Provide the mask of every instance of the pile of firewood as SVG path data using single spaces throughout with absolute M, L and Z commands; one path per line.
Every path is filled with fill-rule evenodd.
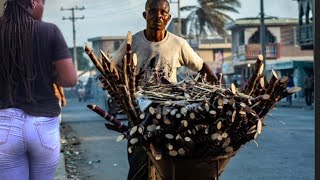
M 106 123 L 106 127 L 122 134 L 117 140 L 127 139 L 130 143 L 128 150 L 130 154 L 138 146 L 143 146 L 153 155 L 156 160 L 171 158 L 175 159 L 217 157 L 234 155 L 241 146 L 248 142 L 257 138 L 261 133 L 264 119 L 269 111 L 273 109 L 278 101 L 299 91 L 301 88 L 296 87 L 287 89 L 288 77 L 277 77 L 276 73 L 272 71 L 272 76 L 268 82 L 263 74 L 264 68 L 263 57 L 259 56 L 254 67 L 254 72 L 243 90 L 238 90 L 233 83 L 230 88 L 222 87 L 220 83 L 212 84 L 197 79 L 171 84 L 154 69 L 153 74 L 158 84 L 146 84 L 140 87 L 140 82 L 145 72 L 144 66 L 138 67 L 138 58 L 131 50 L 132 33 L 128 33 L 127 40 L 127 52 L 121 63 L 121 68 L 118 68 L 113 60 L 101 51 L 101 59 L 98 59 L 87 45 L 85 50 L 101 74 L 99 79 L 107 91 L 125 113 L 128 118 L 130 126 L 125 125 L 114 117 L 95 105 L 87 106 L 111 123 Z M 144 107 L 140 106 L 139 102 L 150 102 Z

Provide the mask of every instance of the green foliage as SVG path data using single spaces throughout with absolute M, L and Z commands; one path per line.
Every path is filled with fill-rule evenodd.
M 78 66 L 78 70 L 84 70 L 82 71 L 89 70 L 90 68 L 89 63 L 89 59 L 87 58 L 83 47 L 77 47 L 77 52 Z M 73 51 L 73 47 L 69 48 L 69 50 L 72 56 L 72 59 L 74 59 Z
M 226 12 L 238 13 L 237 7 L 238 9 L 241 5 L 239 0 L 198 0 L 199 6 L 186 6 L 181 8 L 182 11 L 191 11 L 187 18 L 190 24 L 189 34 L 193 34 L 199 38 L 201 36 L 205 36 L 208 34 L 206 30 L 207 30 L 211 33 L 215 32 L 222 36 L 226 36 L 226 32 L 224 28 L 225 24 L 233 20 Z

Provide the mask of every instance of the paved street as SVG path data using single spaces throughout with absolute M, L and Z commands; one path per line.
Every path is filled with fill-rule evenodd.
M 231 161 L 220 178 L 222 180 L 236 180 L 240 179 L 247 180 L 312 180 L 314 179 L 314 112 L 311 110 L 305 110 L 301 108 L 289 108 L 279 107 L 278 109 L 271 112 L 272 116 L 268 117 L 265 121 L 267 125 L 263 130 L 262 135 L 257 139 L 258 146 L 253 142 L 247 143 Z M 95 180 L 125 180 L 128 169 L 126 150 L 126 141 L 120 142 L 114 142 L 118 134 L 104 128 L 104 120 L 86 107 L 87 104 L 94 103 L 104 107 L 103 103 L 103 99 L 95 100 L 91 100 L 79 103 L 75 98 L 68 101 L 68 105 L 63 111 L 63 122 L 69 125 L 75 130 L 79 137 L 81 142 L 80 148 L 85 161 L 81 164 L 81 173 L 86 175 L 86 179 Z

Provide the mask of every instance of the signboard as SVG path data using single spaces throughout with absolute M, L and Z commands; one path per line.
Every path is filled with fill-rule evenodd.
M 278 62 L 270 64 L 268 64 L 267 63 L 266 70 L 272 70 L 270 69 L 279 70 L 288 69 L 292 69 L 294 68 L 293 61 L 279 62 L 278 60 Z

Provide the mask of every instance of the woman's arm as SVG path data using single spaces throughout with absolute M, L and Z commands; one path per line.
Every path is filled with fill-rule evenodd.
M 58 86 L 67 87 L 72 87 L 76 85 L 77 81 L 77 74 L 71 58 L 66 58 L 68 59 L 63 59 L 55 61 L 55 64 L 54 62 L 56 77 L 55 82 Z

